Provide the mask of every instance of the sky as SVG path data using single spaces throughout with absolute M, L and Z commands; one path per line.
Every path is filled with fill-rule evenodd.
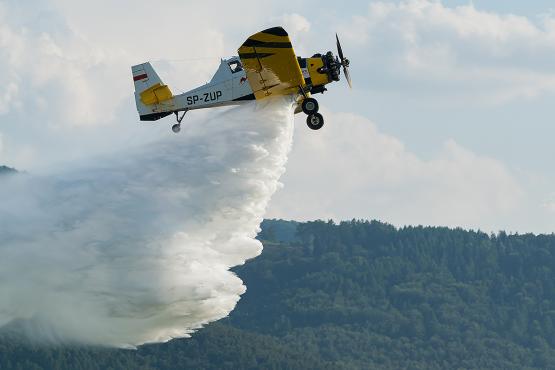
M 112 1 L 78 2 L 66 0 L 0 1 L 0 162 L 29 172 L 44 173 L 109 153 L 125 153 L 128 147 L 147 145 L 150 140 L 170 135 L 171 117 L 153 123 L 139 123 L 134 104 L 130 66 L 150 60 L 173 92 L 185 91 L 209 80 L 222 57 L 236 54 L 236 49 L 251 33 L 280 24 L 289 32 L 297 54 L 303 56 L 335 49 L 335 31 L 340 35 L 344 52 L 350 60 L 354 89 L 349 90 L 345 81 L 329 86 L 329 91 L 318 97 L 326 126 L 315 133 L 306 127 L 304 115 L 296 115 L 293 146 L 281 187 L 272 200 L 265 217 L 305 220 L 320 219 L 349 220 L 354 218 L 377 219 L 397 225 L 436 225 L 496 231 L 550 233 L 555 231 L 555 179 L 552 162 L 555 155 L 553 118 L 555 91 L 555 13 L 548 1 L 454 0 L 355 1 L 346 6 L 328 0 L 294 3 L 246 0 L 238 6 L 231 2 L 215 6 L 209 2 L 168 0 L 155 3 L 143 1 Z M 200 125 L 217 111 L 189 112 L 184 125 Z

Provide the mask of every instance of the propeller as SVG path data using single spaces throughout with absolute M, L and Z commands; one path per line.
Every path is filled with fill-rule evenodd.
M 352 89 L 352 84 L 351 79 L 348 68 L 350 63 L 348 59 L 344 57 L 340 42 L 337 33 L 336 34 L 336 38 L 338 54 L 340 59 L 341 64 L 343 67 L 343 71 L 350 88 Z

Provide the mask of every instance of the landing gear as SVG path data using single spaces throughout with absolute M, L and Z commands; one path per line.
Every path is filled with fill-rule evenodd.
M 172 131 L 177 134 L 178 133 L 180 132 L 181 128 L 181 123 L 184 117 L 188 110 L 184 110 L 182 115 L 180 116 L 179 117 L 179 112 L 174 112 L 175 114 L 177 123 L 172 126 Z
M 322 115 L 318 113 L 316 113 L 308 115 L 307 120 L 307 124 L 310 129 L 314 130 L 318 130 L 323 127 L 324 123 L 324 120 Z
M 301 107 L 302 111 L 308 116 L 306 121 L 309 128 L 313 130 L 318 130 L 323 127 L 324 123 L 323 117 L 319 112 L 318 114 L 319 106 L 317 100 L 311 97 L 308 97 L 308 92 L 310 92 L 310 89 L 306 90 L 303 86 L 299 86 L 299 92 L 303 95 L 304 99 L 302 100 Z
M 308 115 L 311 115 L 317 113 L 319 109 L 319 106 L 317 100 L 313 98 L 305 98 L 302 102 L 301 107 L 304 113 Z

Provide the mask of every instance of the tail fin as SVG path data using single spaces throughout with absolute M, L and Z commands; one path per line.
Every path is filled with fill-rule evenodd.
M 132 67 L 132 72 L 135 89 L 135 97 L 136 105 L 141 121 L 154 121 L 169 115 L 173 112 L 173 95 L 168 86 L 164 84 L 149 62 L 141 64 Z

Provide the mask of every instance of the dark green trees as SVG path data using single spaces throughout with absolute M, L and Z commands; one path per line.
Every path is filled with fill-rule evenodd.
M 15 338 L 4 337 L 0 342 L 0 369 L 325 369 L 555 369 L 555 235 L 488 235 L 482 232 L 436 227 L 407 227 L 400 229 L 375 221 L 353 221 L 336 224 L 330 221 L 302 223 L 266 220 L 259 236 L 266 246 L 261 256 L 235 270 L 249 288 L 229 318 L 209 325 L 188 339 L 176 340 L 166 344 L 145 346 L 136 351 L 128 351 L 82 348 L 46 348 L 28 345 Z

